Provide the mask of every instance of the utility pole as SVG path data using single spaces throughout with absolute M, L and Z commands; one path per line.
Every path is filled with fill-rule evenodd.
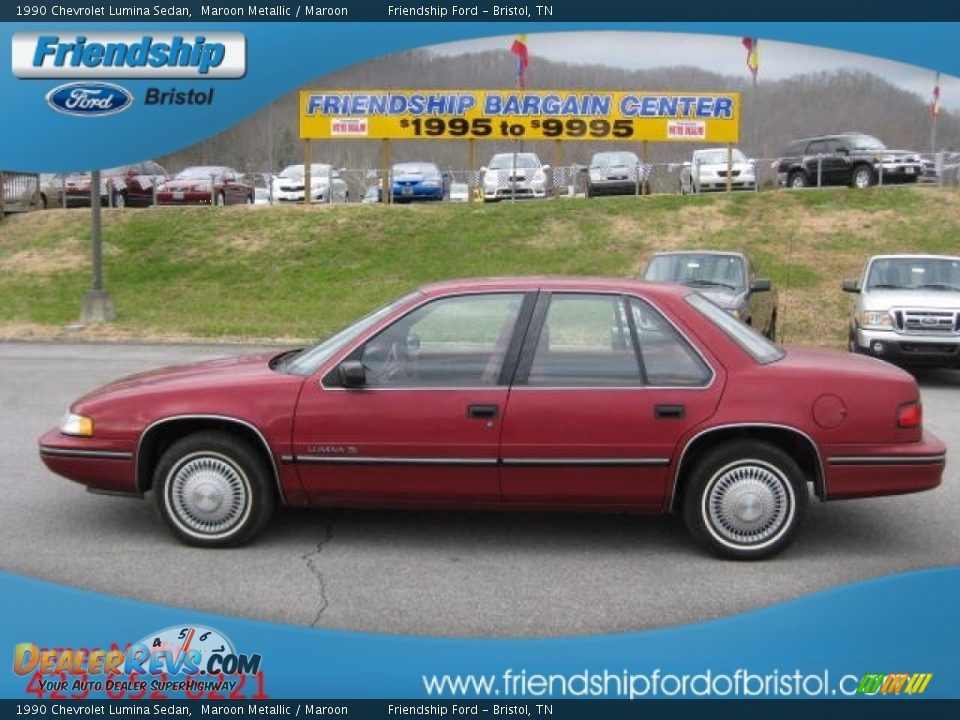
M 92 286 L 86 295 L 80 318 L 80 322 L 84 324 L 91 324 L 111 322 L 116 319 L 116 312 L 110 295 L 103 287 L 101 211 L 101 178 L 99 169 L 91 172 L 90 193 L 92 228 L 91 236 L 92 250 Z

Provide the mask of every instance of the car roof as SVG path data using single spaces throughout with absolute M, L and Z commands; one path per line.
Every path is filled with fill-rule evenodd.
M 507 291 L 525 291 L 540 290 L 558 292 L 566 291 L 581 292 L 642 292 L 646 295 L 658 297 L 673 296 L 684 296 L 691 293 L 690 287 L 665 283 L 655 283 L 628 278 L 546 276 L 533 276 L 529 277 L 500 277 L 456 279 L 426 284 L 419 289 L 428 296 L 439 296 L 458 293 Z
M 698 250 L 694 249 L 690 250 L 660 251 L 652 254 L 651 258 L 655 257 L 677 255 L 707 255 L 728 256 L 747 257 L 744 253 L 737 251 L 703 250 Z
M 945 260 L 960 261 L 960 256 L 956 256 L 929 254 L 882 254 L 880 255 L 875 255 L 869 258 L 869 262 L 882 259 L 940 259 Z

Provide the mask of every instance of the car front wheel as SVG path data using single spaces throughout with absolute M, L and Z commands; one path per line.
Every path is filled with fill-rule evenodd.
M 869 166 L 861 165 L 854 170 L 852 177 L 852 185 L 856 188 L 861 189 L 866 188 L 874 184 L 874 172 Z
M 186 544 L 209 547 L 225 547 L 241 545 L 251 540 L 264 529 L 272 514 L 275 500 L 268 469 L 263 461 L 252 449 L 228 434 L 217 432 L 200 432 L 178 440 L 163 455 L 154 473 L 154 495 L 159 512 L 176 536 Z
M 806 507 L 808 495 L 804 474 L 793 459 L 781 450 L 767 443 L 758 441 L 739 441 L 717 447 L 707 453 L 694 467 L 684 497 L 684 520 L 693 537 L 713 553 L 724 558 L 746 560 L 767 558 L 783 550 L 791 541 L 799 525 Z

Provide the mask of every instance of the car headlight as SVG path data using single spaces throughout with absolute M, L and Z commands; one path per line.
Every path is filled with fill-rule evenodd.
M 542 183 L 546 181 L 546 176 L 542 168 L 535 171 L 532 177 L 532 182 Z
M 60 432 L 65 435 L 84 437 L 91 437 L 93 434 L 93 419 L 67 411 L 61 421 L 60 428 Z
M 886 329 L 890 329 L 893 325 L 892 318 L 889 312 L 885 311 L 863 311 L 858 314 L 858 321 L 861 327 L 867 328 Z
M 425 187 L 440 187 L 440 181 L 435 179 L 430 179 L 428 180 L 424 180 L 421 184 Z

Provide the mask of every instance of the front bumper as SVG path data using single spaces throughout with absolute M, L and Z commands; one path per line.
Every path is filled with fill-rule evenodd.
M 156 205 L 210 205 L 212 197 L 210 191 L 167 191 L 163 192 L 158 192 L 155 197 L 155 201 Z
M 922 165 L 918 163 L 905 163 L 894 161 L 890 162 L 874 163 L 874 169 L 878 176 L 878 178 L 882 178 L 883 182 L 912 182 L 922 175 Z
M 430 187 L 401 185 L 392 187 L 392 198 L 394 202 L 425 201 L 435 200 L 438 201 L 443 199 L 443 187 Z
M 534 185 L 524 182 L 516 182 L 513 186 L 509 185 L 502 187 L 492 188 L 488 186 L 484 186 L 484 200 L 496 200 L 516 198 L 518 199 L 527 198 L 545 198 L 547 195 L 545 187 L 541 185 Z
M 90 490 L 133 495 L 137 494 L 133 445 L 127 441 L 93 438 L 81 438 L 64 435 L 57 429 L 51 429 L 38 440 L 40 458 L 49 470 L 68 479 L 86 485 Z
M 931 433 L 925 432 L 920 442 L 891 445 L 850 445 L 828 446 L 824 448 L 825 474 L 825 500 L 871 497 L 912 493 L 931 489 L 940 485 L 946 461 L 946 445 Z
M 726 178 L 712 178 L 699 181 L 696 186 L 700 192 L 719 191 L 725 191 L 727 187 L 727 183 Z M 746 178 L 735 178 L 731 179 L 731 190 L 748 190 L 752 191 L 756 189 L 756 183 L 754 178 L 750 177 Z
M 855 332 L 856 352 L 879 358 L 896 364 L 947 367 L 960 366 L 960 336 L 952 335 L 915 335 L 903 334 L 888 330 L 869 330 L 858 327 Z
M 623 180 L 621 181 L 591 181 L 589 184 L 589 190 L 591 195 L 630 195 L 641 194 L 643 190 L 643 180 L 639 184 L 631 180 Z

